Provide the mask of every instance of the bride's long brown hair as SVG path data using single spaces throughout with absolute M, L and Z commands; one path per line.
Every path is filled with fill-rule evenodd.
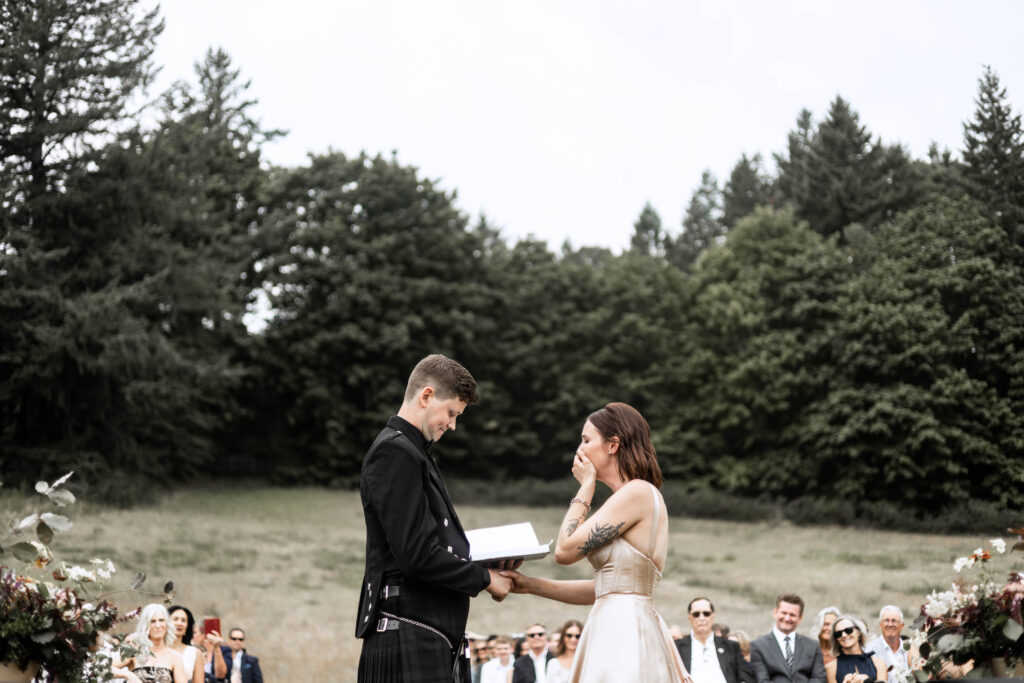
M 618 471 L 625 480 L 642 479 L 660 488 L 663 480 L 660 468 L 657 462 L 655 449 L 651 441 L 649 425 L 643 416 L 634 408 L 625 403 L 613 402 L 592 413 L 588 418 L 606 442 L 616 438 L 619 445 L 617 456 Z

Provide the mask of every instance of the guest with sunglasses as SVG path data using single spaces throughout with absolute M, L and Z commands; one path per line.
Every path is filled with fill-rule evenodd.
M 715 613 L 713 605 L 708 598 L 699 597 L 692 599 L 687 608 L 687 616 L 691 626 L 691 634 L 676 641 L 676 646 L 682 659 L 695 683 L 753 683 L 754 679 L 753 670 L 743 657 L 738 644 L 713 633 L 714 617 Z
M 886 683 L 888 678 L 886 665 L 883 660 L 872 652 L 864 652 L 864 646 L 866 641 L 864 632 L 853 617 L 842 615 L 836 619 L 832 626 L 832 652 L 836 657 L 835 661 L 829 663 L 826 667 L 827 683 Z
M 546 683 L 569 683 L 571 670 L 579 641 L 582 633 L 583 625 L 579 620 L 568 620 L 560 630 L 560 637 L 553 658 L 548 661 L 546 672 Z
M 263 683 L 263 680 L 258 658 L 249 654 L 246 650 L 246 637 L 243 629 L 236 627 L 230 630 L 228 634 L 228 645 L 221 648 L 227 668 L 227 676 L 225 680 L 229 683 Z
M 518 657 L 515 662 L 512 683 L 546 683 L 546 673 L 548 660 L 554 658 L 554 653 L 550 652 L 547 646 L 547 632 L 546 627 L 538 623 L 530 626 L 526 631 L 526 642 L 528 649 L 527 654 Z

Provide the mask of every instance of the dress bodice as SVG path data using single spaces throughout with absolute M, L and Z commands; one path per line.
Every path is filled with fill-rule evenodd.
M 651 597 L 662 575 L 650 555 L 653 555 L 660 519 L 660 503 L 656 489 L 651 486 L 654 502 L 651 535 L 646 554 L 637 549 L 619 535 L 610 543 L 587 557 L 594 569 L 595 599 L 613 593 L 635 594 Z
M 873 652 L 859 654 L 840 654 L 836 660 L 837 664 L 835 678 L 838 681 L 842 681 L 846 674 L 852 673 L 867 674 L 869 683 L 878 679 L 876 667 L 872 659 Z
M 151 666 L 142 666 L 134 669 L 133 671 L 142 683 L 173 683 L 173 675 L 171 670 L 165 667 Z

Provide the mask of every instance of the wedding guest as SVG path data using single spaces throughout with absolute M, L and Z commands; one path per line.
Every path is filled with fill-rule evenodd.
M 227 668 L 226 680 L 230 683 L 263 683 L 262 674 L 257 657 L 249 655 L 245 647 L 246 637 L 243 629 L 236 627 L 229 631 L 228 646 L 221 646 Z
M 112 670 L 116 678 L 122 678 L 132 683 L 188 683 L 180 654 L 171 648 L 176 639 L 169 627 L 169 615 L 163 605 L 153 603 L 146 606 L 140 613 L 135 631 L 127 637 L 133 643 L 148 644 L 149 656 L 145 658 L 122 660 L 119 654 L 115 654 L 112 664 Z
M 557 650 L 561 634 L 559 631 L 552 631 L 548 637 L 548 649 L 553 652 Z
M 820 611 L 810 632 L 811 637 L 817 641 L 823 657 L 823 663 L 827 665 L 836 658 L 832 654 L 831 628 L 836 618 L 841 615 L 841 611 L 838 607 L 832 606 L 828 606 Z
M 530 626 L 525 633 L 527 650 L 525 655 L 519 656 L 515 661 L 512 683 L 545 683 L 547 662 L 555 655 L 548 650 L 546 638 L 547 634 L 545 625 L 537 623 Z
M 731 632 L 728 639 L 738 644 L 741 654 L 746 662 L 750 663 L 750 637 L 744 630 L 736 630 Z
M 904 625 L 902 609 L 894 605 L 886 605 L 879 611 L 879 625 L 882 635 L 866 644 L 865 650 L 876 654 L 885 662 L 888 672 L 888 680 L 893 683 L 904 679 L 909 666 L 907 654 L 903 647 L 901 635 Z
M 727 638 L 729 635 L 730 629 L 727 625 L 718 623 L 714 623 L 711 627 L 712 634 L 717 637 L 722 638 Z
M 181 655 L 186 678 L 189 683 L 205 683 L 204 662 L 199 649 L 191 644 L 194 634 L 195 620 L 191 612 L 182 605 L 174 605 L 168 609 L 171 627 L 171 632 L 174 637 L 174 642 L 170 647 Z
M 212 630 L 208 633 L 204 632 L 202 624 L 197 624 L 195 630 L 191 644 L 200 650 L 204 664 L 204 677 L 205 683 L 216 683 L 226 677 L 227 669 L 221 647 L 223 640 L 217 631 Z
M 804 603 L 800 596 L 793 594 L 784 594 L 777 597 L 772 615 L 775 622 L 771 632 L 755 639 L 751 644 L 751 665 L 754 670 L 757 683 L 825 683 L 826 677 L 821 653 L 816 641 L 796 633 L 796 629 L 803 616 Z
M 560 630 L 561 636 L 554 652 L 554 657 L 548 661 L 546 671 L 546 683 L 569 683 L 572 666 L 579 641 L 582 634 L 583 624 L 576 620 L 568 620 Z
M 507 683 L 513 669 L 514 661 L 512 654 L 514 641 L 511 637 L 503 635 L 494 639 L 493 652 L 494 656 L 483 664 L 480 671 L 480 683 Z
M 687 610 L 692 633 L 675 642 L 680 656 L 690 675 L 695 683 L 753 683 L 753 672 L 749 665 L 743 658 L 738 645 L 720 636 L 713 635 L 714 606 L 708 598 L 698 597 L 690 601 Z
M 481 638 L 476 638 L 471 640 L 472 657 L 471 676 L 472 683 L 479 683 L 480 679 L 480 674 L 482 666 L 491 658 L 486 636 Z
M 827 683 L 887 683 L 886 663 L 879 657 L 863 650 L 866 638 L 862 629 L 854 618 L 843 615 L 837 618 L 833 624 L 831 633 L 832 653 L 837 658 L 826 666 Z

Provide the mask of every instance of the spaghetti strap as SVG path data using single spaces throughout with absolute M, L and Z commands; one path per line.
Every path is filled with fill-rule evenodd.
M 654 507 L 651 528 L 651 536 L 649 542 L 648 556 L 653 559 L 656 546 L 658 529 L 660 520 L 660 506 L 656 487 L 651 483 L 651 489 Z

